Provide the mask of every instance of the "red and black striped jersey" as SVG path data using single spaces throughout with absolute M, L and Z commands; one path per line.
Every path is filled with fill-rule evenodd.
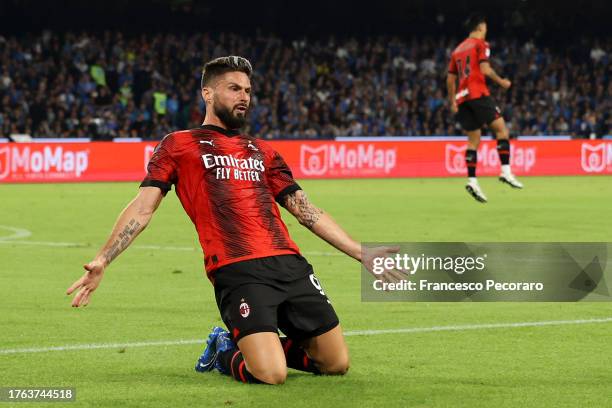
M 286 226 L 283 222 L 276 201 L 280 202 L 286 195 L 301 189 L 294 180 L 291 171 L 281 156 L 264 141 L 211 125 L 195 129 L 175 132 L 168 135 L 158 144 L 147 168 L 148 173 L 141 185 L 159 187 L 165 195 L 174 183 L 178 198 L 196 228 L 204 254 L 205 266 L 208 277 L 214 283 L 214 272 L 218 267 L 245 260 L 287 254 L 299 254 L 299 249 L 289 236 Z
M 448 72 L 459 76 L 459 86 L 455 98 L 458 104 L 471 100 L 490 95 L 489 89 L 486 84 L 486 79 L 480 69 L 480 63 L 488 61 L 490 54 L 490 48 L 488 43 L 484 40 L 473 38 L 466 38 L 452 53 L 448 68 Z

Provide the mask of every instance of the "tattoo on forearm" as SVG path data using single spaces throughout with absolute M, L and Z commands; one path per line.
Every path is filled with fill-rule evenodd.
M 310 229 L 313 227 L 323 213 L 323 211 L 310 203 L 306 194 L 304 191 L 299 190 L 294 193 L 286 196 L 285 203 L 285 207 L 297 218 L 300 223 Z
M 138 232 L 141 224 L 132 218 L 119 235 L 118 239 L 105 251 L 103 255 L 106 260 L 107 264 L 116 258 L 129 244 L 131 240 Z

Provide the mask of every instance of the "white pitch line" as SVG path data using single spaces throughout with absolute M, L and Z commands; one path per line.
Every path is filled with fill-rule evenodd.
M 366 336 L 390 334 L 428 333 L 432 332 L 449 331 L 462 331 L 496 329 L 553 326 L 610 323 L 612 322 L 612 317 L 604 318 L 569 320 L 547 321 L 518 322 L 444 326 L 423 327 L 374 330 L 361 330 L 345 331 L 344 336 Z M 111 343 L 89 344 L 57 346 L 34 348 L 0 349 L 0 355 L 40 353 L 45 352 L 62 351 L 86 350 L 142 347 L 186 345 L 198 344 L 203 345 L 207 339 L 182 339 L 178 340 L 160 341 L 121 343 Z
M 29 237 L 32 235 L 31 231 L 30 231 L 26 229 L 8 226 L 0 225 L 0 230 L 7 230 L 13 232 L 13 234 L 8 236 L 0 236 L 0 240 L 11 240 L 25 238 Z
M 62 247 L 71 248 L 88 248 L 93 246 L 87 243 L 60 242 L 46 241 L 27 241 L 13 240 L 12 237 L 0 237 L 0 244 L 35 246 Z M 146 250 L 160 250 L 196 252 L 201 250 L 195 247 L 172 246 L 150 245 L 132 245 L 131 248 Z M 344 257 L 345 255 L 339 252 L 306 251 L 302 254 L 310 256 L 335 256 Z
M 35 241 L 24 241 L 6 240 L 0 239 L 0 244 L 5 244 L 14 245 L 12 244 L 21 245 L 39 246 L 60 247 L 90 247 L 90 244 L 81 243 L 59 242 Z
M 36 246 L 63 247 L 81 248 L 92 247 L 92 245 L 88 243 L 61 242 L 45 241 L 30 241 L 4 240 L 0 238 L 0 244 L 10 244 Z M 155 245 L 134 245 L 130 247 L 132 248 L 154 250 L 161 250 L 184 251 L 195 251 L 198 249 L 194 247 L 163 246 Z
M 412 333 L 420 333 L 446 331 L 462 331 L 488 329 L 507 328 L 536 327 L 564 325 L 574 325 L 600 323 L 612 323 L 612 317 L 608 318 L 570 320 L 546 321 L 527 322 L 505 323 L 477 324 L 473 325 L 442 326 L 438 326 L 422 328 L 413 328 L 378 330 L 359 330 L 346 332 L 346 335 L 355 335 L 353 336 L 366 335 L 395 334 Z

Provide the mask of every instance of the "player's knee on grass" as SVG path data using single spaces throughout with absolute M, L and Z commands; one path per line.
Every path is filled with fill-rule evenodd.
M 350 361 L 347 350 L 340 353 L 334 358 L 329 361 L 320 364 L 319 368 L 322 373 L 326 375 L 343 375 L 347 373 L 349 369 L 350 365 Z
M 244 337 L 237 342 L 246 363 L 246 367 L 251 375 L 260 381 L 269 384 L 281 384 L 285 382 L 287 375 L 286 359 L 277 333 L 273 332 L 258 332 Z
M 271 366 L 258 369 L 249 369 L 250 373 L 259 380 L 265 383 L 272 385 L 277 385 L 282 384 L 286 381 L 287 375 L 287 366 Z

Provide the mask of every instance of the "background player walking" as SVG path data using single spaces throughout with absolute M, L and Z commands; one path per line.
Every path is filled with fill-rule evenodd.
M 481 128 L 486 124 L 494 132 L 497 142 L 497 148 L 501 164 L 500 181 L 518 189 L 523 188 L 523 184 L 517 180 L 511 172 L 510 163 L 510 152 L 509 133 L 499 108 L 491 97 L 485 78 L 489 78 L 503 88 L 508 89 L 511 85 L 510 80 L 500 77 L 489 64 L 490 46 L 485 40 L 487 32 L 487 24 L 484 16 L 476 15 L 469 18 L 465 25 L 470 35 L 452 52 L 448 69 L 447 82 L 448 96 L 452 112 L 457 115 L 457 119 L 468 136 L 468 145 L 465 157 L 468 174 L 468 182 L 465 189 L 479 202 L 486 203 L 487 199 L 480 187 L 476 177 L 476 171 L 478 158 L 477 151 L 481 136 Z M 460 84 L 457 90 L 457 78 Z

